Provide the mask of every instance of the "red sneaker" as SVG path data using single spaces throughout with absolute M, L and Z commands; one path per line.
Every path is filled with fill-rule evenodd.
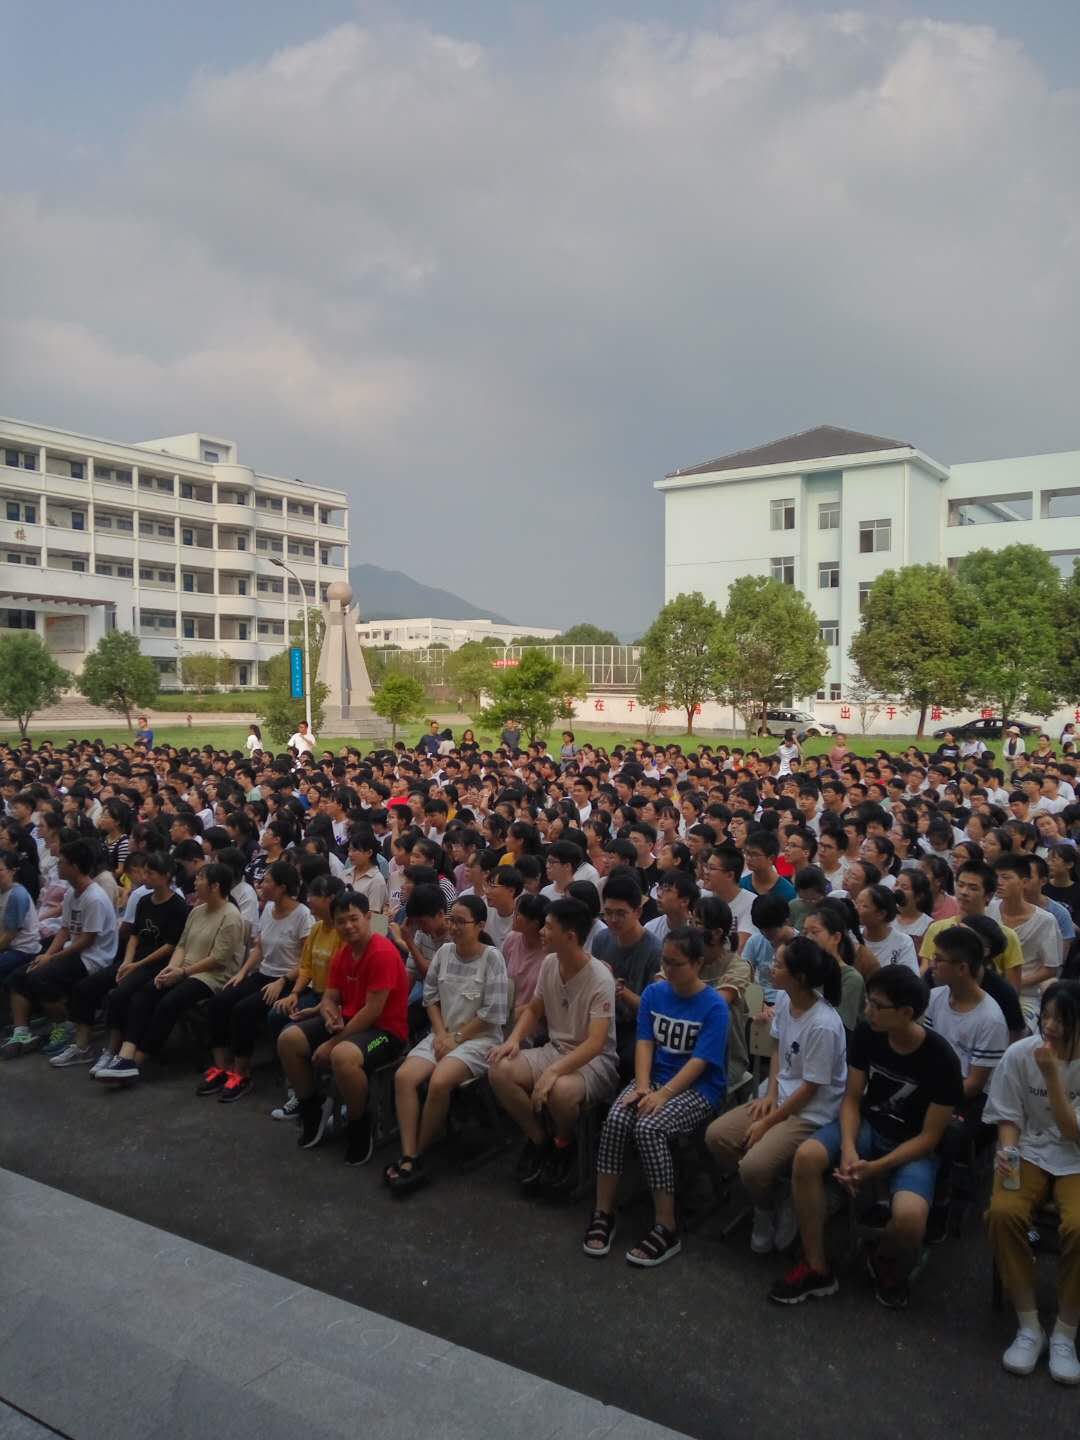
M 228 1073 L 223 1067 L 211 1066 L 205 1073 L 195 1092 L 197 1096 L 207 1096 L 215 1094 L 222 1090 L 228 1077 Z

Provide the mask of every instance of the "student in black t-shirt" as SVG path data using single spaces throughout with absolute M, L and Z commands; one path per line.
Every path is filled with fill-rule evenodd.
M 867 979 L 867 1020 L 859 1024 L 851 1038 L 848 1057 L 848 1083 L 838 1122 L 824 1127 L 798 1148 L 793 1167 L 793 1190 L 805 1257 L 771 1288 L 770 1298 L 785 1305 L 835 1293 L 839 1284 L 824 1255 L 825 1177 L 829 1170 L 851 1194 L 878 1178 L 888 1181 L 891 1198 L 891 1219 L 869 1264 L 877 1300 L 887 1308 L 905 1308 L 909 1296 L 907 1279 L 922 1246 L 937 1174 L 936 1152 L 954 1110 L 963 1102 L 963 1086 L 959 1061 L 949 1042 L 918 1023 L 929 1001 L 926 983 L 904 966 L 886 966 Z

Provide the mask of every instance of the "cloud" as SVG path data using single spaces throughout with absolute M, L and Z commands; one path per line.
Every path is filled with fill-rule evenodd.
M 665 470 L 823 420 L 905 436 L 946 460 L 1077 446 L 1072 363 L 1080 306 L 1075 281 L 1080 213 L 1078 92 L 1054 89 L 1019 44 L 987 27 L 880 18 L 869 8 L 807 18 L 781 11 L 758 20 L 752 7 L 727 31 L 631 25 L 499 48 L 413 26 L 342 26 L 249 67 L 195 76 L 181 104 L 138 120 L 127 148 L 70 191 L 8 197 L 4 318 L 10 408 L 29 417 L 134 437 L 196 427 L 236 437 L 245 456 L 271 470 L 347 486 L 354 496 L 354 549 L 534 624 L 586 618 L 640 630 L 662 600 L 662 511 L 649 486 Z

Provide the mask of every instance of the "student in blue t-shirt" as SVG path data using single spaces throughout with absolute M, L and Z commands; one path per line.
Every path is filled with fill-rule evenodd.
M 633 1136 L 654 1201 L 655 1223 L 646 1236 L 625 1255 L 630 1264 L 652 1268 L 677 1254 L 681 1247 L 675 1225 L 674 1170 L 669 1138 L 694 1132 L 717 1112 L 725 1095 L 729 1012 L 726 1000 L 700 978 L 706 952 L 703 934 L 697 928 L 681 927 L 667 933 L 662 954 L 664 978 L 645 987 L 638 1010 L 634 1081 L 615 1099 L 601 1133 L 597 1170 L 596 1205 L 588 1226 L 583 1247 L 587 1255 L 598 1257 L 609 1254 L 615 1231 L 615 1199 L 628 1141 Z

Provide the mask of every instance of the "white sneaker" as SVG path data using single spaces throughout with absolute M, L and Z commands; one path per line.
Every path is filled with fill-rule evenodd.
M 753 1215 L 753 1225 L 751 1239 L 751 1249 L 753 1253 L 762 1255 L 771 1253 L 775 1246 L 775 1218 L 774 1211 L 769 1209 L 754 1208 Z
M 774 1236 L 775 1249 L 779 1252 L 784 1252 L 791 1246 L 799 1233 L 799 1225 L 791 1191 L 787 1190 L 777 1212 Z
M 1056 1334 L 1051 1336 L 1049 1344 L 1049 1367 L 1051 1377 L 1058 1383 L 1071 1386 L 1080 1383 L 1080 1361 L 1077 1356 L 1075 1341 Z
M 1041 1327 L 1037 1333 L 1022 1329 L 1018 1330 L 1013 1342 L 1003 1355 L 1003 1366 L 1011 1373 L 1019 1375 L 1030 1375 L 1035 1369 L 1039 1360 L 1047 1345 L 1047 1337 Z M 1075 1351 L 1073 1357 L 1075 1364 Z
M 277 1107 L 270 1112 L 270 1117 L 276 1121 L 295 1120 L 299 1118 L 300 1102 L 295 1095 L 290 1094 L 284 1105 Z
M 115 1057 L 114 1053 L 107 1049 L 103 1049 L 94 1063 L 89 1072 L 91 1076 L 96 1076 L 98 1072 L 107 1068 L 112 1062 Z
M 64 1068 L 82 1065 L 91 1065 L 94 1058 L 92 1048 L 88 1046 L 81 1048 L 72 1043 L 49 1059 L 49 1064 L 55 1068 Z

